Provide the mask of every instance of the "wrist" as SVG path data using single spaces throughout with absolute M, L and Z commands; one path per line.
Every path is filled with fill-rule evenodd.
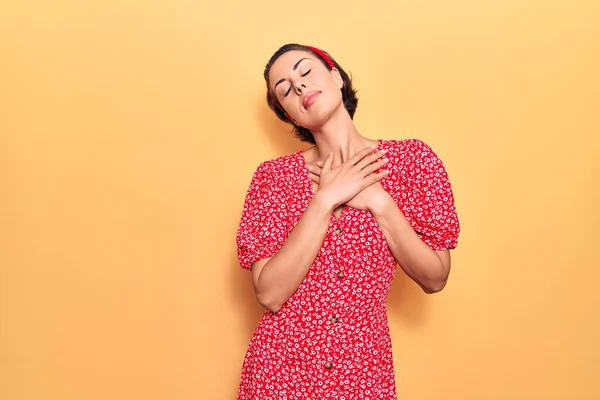
M 312 201 L 314 203 L 322 210 L 327 213 L 333 213 L 333 212 L 337 206 L 333 200 L 323 191 L 318 191 L 314 195 Z

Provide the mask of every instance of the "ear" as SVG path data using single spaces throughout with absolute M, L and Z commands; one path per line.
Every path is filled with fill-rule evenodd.
M 338 69 L 334 67 L 333 67 L 330 72 L 332 75 L 337 84 L 339 89 L 342 89 L 344 85 L 344 81 Z

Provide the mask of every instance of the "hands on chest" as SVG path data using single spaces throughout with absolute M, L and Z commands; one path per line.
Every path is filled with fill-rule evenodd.
M 357 153 L 345 162 L 336 159 L 331 152 L 324 162 L 319 162 L 315 164 L 307 163 L 308 168 L 315 193 L 319 192 L 329 198 L 336 208 L 344 205 L 363 210 L 371 211 L 376 207 L 389 199 L 389 194 L 382 186 L 380 182 L 390 171 L 380 169 L 389 162 L 384 156 L 387 151 L 383 150 L 374 151 L 374 147 L 368 147 Z

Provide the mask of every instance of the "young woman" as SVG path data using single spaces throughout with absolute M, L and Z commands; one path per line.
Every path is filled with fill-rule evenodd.
M 327 52 L 308 46 L 289 44 L 280 48 L 269 61 L 265 70 L 268 104 L 279 118 L 293 125 L 299 139 L 315 145 L 309 149 L 262 163 L 255 172 L 247 194 L 237 235 L 238 255 L 241 266 L 250 270 L 257 299 L 266 309 L 251 340 L 243 365 L 238 398 L 243 400 L 292 399 L 396 399 L 396 395 L 386 301 L 397 265 L 428 294 L 444 289 L 450 270 L 450 250 L 457 246 L 459 227 L 451 186 L 443 164 L 430 147 L 418 140 L 370 140 L 359 133 L 352 120 L 357 104 L 356 92 L 348 75 Z

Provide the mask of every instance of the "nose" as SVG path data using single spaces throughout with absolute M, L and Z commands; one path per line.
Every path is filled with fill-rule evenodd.
M 301 95 L 304 89 L 305 90 L 306 88 L 307 87 L 303 84 L 296 82 L 294 86 L 295 86 L 295 90 L 298 95 Z

